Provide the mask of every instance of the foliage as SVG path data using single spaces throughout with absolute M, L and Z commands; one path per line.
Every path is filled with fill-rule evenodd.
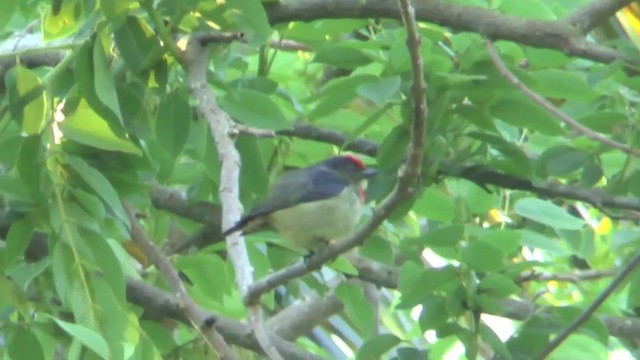
M 243 127 L 234 142 L 242 158 L 240 179 L 241 199 L 247 209 L 266 193 L 268 183 L 286 167 L 303 167 L 349 149 L 366 154 L 365 162 L 382 170 L 367 188 L 373 207 L 391 191 L 409 143 L 413 80 L 405 26 L 395 19 L 339 16 L 305 22 L 307 13 L 293 20 L 275 21 L 276 2 L 253 0 L 202 1 L 54 0 L 49 4 L 31 0 L 0 1 L 0 57 L 4 71 L 0 123 L 0 297 L 0 351 L 6 359 L 97 358 L 109 359 L 208 358 L 214 356 L 199 332 L 179 312 L 156 303 L 163 295 L 178 303 L 170 286 L 145 253 L 130 240 L 132 224 L 121 202 L 132 204 L 146 233 L 182 275 L 188 293 L 196 303 L 224 320 L 216 325 L 244 359 L 261 356 L 232 333 L 248 318 L 220 232 L 220 161 L 206 121 L 198 113 L 187 75 L 168 40 L 223 31 L 244 33 L 243 41 L 212 45 L 208 82 L 216 92 L 218 105 Z M 592 139 L 565 125 L 503 78 L 488 55 L 482 35 L 430 22 L 419 22 L 428 107 L 425 160 L 416 197 L 402 204 L 358 251 L 362 257 L 391 272 L 391 280 L 381 283 L 381 270 L 368 279 L 380 287 L 372 292 L 339 272 L 362 275 L 362 268 L 340 260 L 268 293 L 262 300 L 267 319 L 275 319 L 302 298 L 320 302 L 326 297 L 335 307 L 321 319 L 311 317 L 303 331 L 286 338 L 310 353 L 329 358 L 437 359 L 462 354 L 468 358 L 527 359 L 537 354 L 602 292 L 615 268 L 624 266 L 636 252 L 640 231 L 635 221 L 640 210 L 640 164 L 634 156 Z M 569 56 L 553 48 L 535 47 L 524 41 L 496 41 L 501 58 L 522 82 L 590 130 L 633 148 L 638 148 L 638 78 L 624 61 L 604 62 Z M 640 276 L 634 274 L 600 309 L 551 356 L 557 360 L 583 354 L 591 359 L 606 359 L 611 353 L 635 353 L 640 321 L 629 334 L 610 324 L 635 317 L 640 301 Z M 587 1 L 526 0 L 497 2 L 465 1 L 450 2 L 529 19 L 555 21 L 586 5 Z M 248 235 L 246 244 L 256 280 L 298 261 L 302 252 L 282 243 L 275 233 Z M 631 43 L 613 30 L 619 26 L 612 20 L 593 32 L 590 39 L 635 54 Z M 329 131 L 352 146 L 337 146 L 330 136 L 317 135 L 322 129 Z M 302 136 L 297 120 L 317 131 L 315 136 Z M 271 129 L 280 135 L 261 138 L 246 133 Z M 166 292 L 142 292 L 144 284 Z

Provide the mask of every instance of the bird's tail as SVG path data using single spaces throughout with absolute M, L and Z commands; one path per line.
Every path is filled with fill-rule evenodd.
M 267 226 L 267 222 L 264 216 L 247 216 L 242 218 L 234 225 L 230 228 L 224 231 L 222 235 L 226 236 L 230 235 L 236 232 L 240 231 L 244 234 L 247 234 L 262 230 Z

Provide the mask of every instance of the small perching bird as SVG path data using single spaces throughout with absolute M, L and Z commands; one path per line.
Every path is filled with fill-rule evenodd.
M 284 173 L 272 185 L 266 198 L 245 215 L 233 226 L 224 232 L 225 237 L 239 230 L 246 234 L 271 228 L 278 232 L 282 238 L 304 249 L 312 250 L 327 242 L 348 236 L 355 229 L 365 202 L 365 191 L 366 181 L 378 173 L 375 169 L 367 168 L 359 158 L 350 155 L 329 158 L 312 166 Z

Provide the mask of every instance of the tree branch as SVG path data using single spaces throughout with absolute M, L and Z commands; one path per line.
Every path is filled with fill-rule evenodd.
M 622 151 L 633 156 L 640 157 L 640 150 L 637 150 L 608 138 L 599 133 L 592 130 L 561 111 L 543 97 L 531 90 L 514 75 L 507 67 L 500 57 L 493 43 L 489 40 L 486 40 L 486 47 L 490 58 L 499 72 L 506 80 L 519 89 L 522 93 L 541 107 L 560 119 L 564 124 L 572 128 L 588 138 L 608 146 Z
M 586 270 L 584 271 L 579 271 L 571 273 L 559 274 L 534 273 L 524 274 L 520 276 L 516 279 L 516 283 L 519 283 L 533 281 L 541 281 L 545 282 L 550 281 L 567 282 L 578 283 L 585 280 L 596 280 L 613 276 L 617 273 L 613 270 Z
M 587 42 L 582 34 L 572 27 L 581 24 L 582 31 L 600 23 L 606 14 L 611 14 L 611 10 L 617 6 L 623 7 L 628 1 L 606 1 L 606 6 L 600 6 L 596 3 L 605 1 L 594 0 L 590 7 L 586 7 L 577 11 L 575 16 L 569 15 L 570 22 L 563 19 L 552 21 L 535 20 L 501 14 L 495 11 L 477 7 L 465 6 L 442 0 L 424 0 L 415 4 L 417 21 L 430 22 L 456 30 L 474 32 L 495 40 L 508 40 L 535 47 L 559 50 L 569 55 L 588 59 L 598 62 L 609 63 L 619 59 L 630 63 L 637 64 L 635 60 L 627 57 L 614 49 Z M 266 7 L 267 14 L 272 25 L 296 21 L 310 21 L 322 19 L 361 18 L 384 18 L 401 19 L 400 11 L 389 0 L 281 0 L 274 4 Z M 593 20 L 585 20 L 577 25 L 575 18 L 580 14 L 592 16 Z
M 220 159 L 221 165 L 219 196 L 222 206 L 222 222 L 223 228 L 229 228 L 242 216 L 242 205 L 240 201 L 239 181 L 241 158 L 230 135 L 232 128 L 232 120 L 218 105 L 214 94 L 207 83 L 208 53 L 207 48 L 202 46 L 201 41 L 197 38 L 188 43 L 185 59 L 185 68 L 188 74 L 189 84 L 193 95 L 196 99 L 200 110 L 208 124 Z M 226 249 L 233 266 L 236 277 L 236 283 L 240 292 L 244 296 L 253 280 L 253 269 L 250 263 L 243 236 L 239 233 L 234 233 L 226 237 Z M 257 338 L 263 349 L 271 359 L 277 360 L 283 359 L 265 330 L 262 318 L 262 307 L 256 302 L 250 310 L 250 318 Z
M 178 298 L 178 307 L 183 308 L 192 326 L 203 335 L 212 349 L 220 355 L 222 359 L 232 360 L 239 359 L 235 353 L 229 346 L 221 335 L 219 334 L 214 326 L 210 326 L 204 333 L 200 330 L 200 326 L 205 323 L 206 318 L 202 317 L 202 313 L 188 294 L 182 283 L 176 270 L 147 237 L 139 223 L 132 208 L 127 204 L 123 202 L 123 206 L 129 218 L 131 225 L 131 235 L 132 239 L 145 253 L 150 260 L 163 275 Z
M 148 318 L 157 319 L 168 317 L 175 319 L 184 323 L 189 324 L 189 320 L 182 310 L 179 300 L 175 296 L 142 281 L 129 278 L 128 277 L 126 291 L 128 301 L 142 307 L 145 311 L 144 316 Z M 262 353 L 261 347 L 255 337 L 251 328 L 243 323 L 214 314 L 203 308 L 196 305 L 201 318 L 213 319 L 215 326 L 223 337 L 230 343 L 257 352 Z M 279 339 L 274 342 L 279 351 L 288 359 L 297 360 L 321 360 L 322 358 L 307 352 L 299 348 L 295 344 Z

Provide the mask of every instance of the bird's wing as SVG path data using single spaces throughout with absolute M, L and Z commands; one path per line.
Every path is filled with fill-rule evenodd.
M 329 198 L 336 196 L 346 188 L 349 184 L 344 179 L 325 169 L 319 169 L 302 175 L 297 171 L 286 173 L 273 184 L 268 197 L 251 211 L 252 214 L 259 215 L 276 211 L 301 203 L 311 202 Z
M 266 199 L 254 207 L 249 213 L 244 216 L 232 227 L 224 232 L 224 236 L 240 230 L 246 233 L 259 230 L 267 224 L 264 215 L 293 206 L 297 204 L 322 200 L 336 196 L 346 188 L 349 184 L 344 179 L 325 169 L 318 169 L 315 171 L 307 171 L 305 172 L 293 171 L 283 174 L 272 186 Z

